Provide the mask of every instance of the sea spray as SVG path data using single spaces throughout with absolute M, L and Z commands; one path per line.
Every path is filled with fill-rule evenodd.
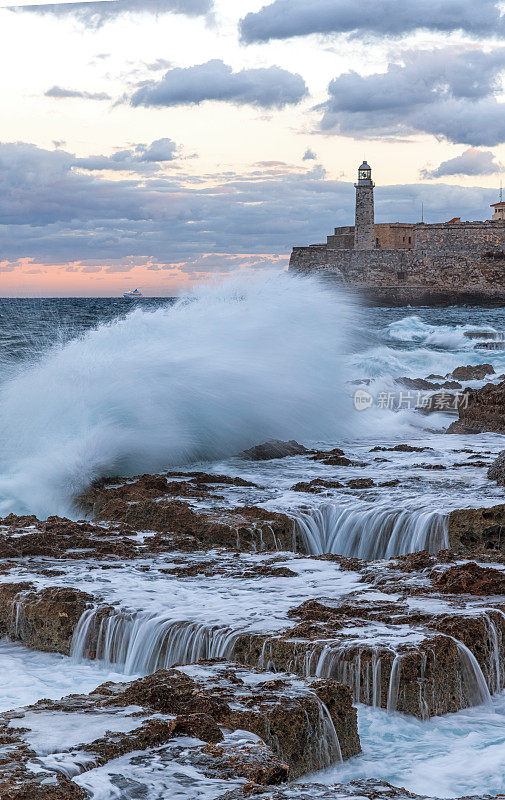
M 227 457 L 268 438 L 335 439 L 345 431 L 350 400 L 344 393 L 343 355 L 347 349 L 346 332 L 357 313 L 353 304 L 315 279 L 276 274 L 246 279 L 235 279 L 199 289 L 171 306 L 148 312 L 136 307 L 127 317 L 98 327 L 63 345 L 54 347 L 35 365 L 31 365 L 0 387 L 0 513 L 74 514 L 73 500 L 93 479 L 106 475 L 154 472 L 177 464 Z

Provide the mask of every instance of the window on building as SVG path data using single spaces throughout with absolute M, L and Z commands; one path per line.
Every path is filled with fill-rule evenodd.
M 376 238 L 376 247 L 379 248 L 379 238 Z
M 408 242 L 410 246 L 411 242 L 412 244 L 412 237 L 409 236 Z

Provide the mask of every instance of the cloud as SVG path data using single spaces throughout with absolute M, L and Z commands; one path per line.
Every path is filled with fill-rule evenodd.
M 155 106 L 159 107 L 198 104 L 207 100 L 230 102 L 242 105 L 247 104 L 267 109 L 282 108 L 287 105 L 299 103 L 309 92 L 301 75 L 294 74 L 275 66 L 257 69 L 244 69 L 236 73 L 221 60 L 213 60 L 206 63 L 186 68 L 176 68 L 168 70 L 160 80 L 144 82 L 132 96 L 130 101 L 133 106 Z
M 414 3 L 407 0 L 376 0 L 372 5 L 354 0 L 313 0 L 309 3 L 305 0 L 275 0 L 257 12 L 248 13 L 240 22 L 241 38 L 247 43 L 268 41 L 272 39 L 283 39 L 315 33 L 326 34 L 356 33 L 383 36 L 400 36 L 422 29 L 447 33 L 457 31 L 480 37 L 493 37 L 503 32 L 503 21 L 498 0 L 420 0 Z
M 309 147 L 305 152 L 302 160 L 306 161 L 309 160 L 317 160 L 317 156 Z
M 34 266 L 71 263 L 93 267 L 108 264 L 121 272 L 121 264 L 148 263 L 157 268 L 182 264 L 187 272 L 224 272 L 236 268 L 258 269 L 272 262 L 272 254 L 285 257 L 293 246 L 323 241 L 336 225 L 352 224 L 354 216 L 354 189 L 352 183 L 329 179 L 318 165 L 306 171 L 262 176 L 201 176 L 203 181 L 191 182 L 186 175 L 179 178 L 161 173 L 110 179 L 105 172 L 90 173 L 76 168 L 77 156 L 62 150 L 47 150 L 25 143 L 0 143 L 0 250 L 4 264 L 11 264 L 20 259 L 31 259 Z M 376 192 L 377 221 L 398 220 L 419 221 L 422 200 L 425 204 L 426 219 L 436 221 L 458 217 L 476 219 L 486 214 L 495 194 L 494 190 L 422 183 L 404 186 L 378 186 Z
M 323 131 L 364 138 L 394 137 L 424 133 L 475 146 L 493 146 L 505 140 L 505 107 L 498 99 L 501 89 L 501 79 L 505 69 L 505 47 L 496 48 L 487 52 L 471 47 L 453 47 L 432 50 L 404 51 L 397 62 L 390 63 L 386 72 L 363 76 L 354 71 L 347 72 L 334 79 L 329 86 L 329 99 L 318 108 L 324 111 L 320 126 Z
M 142 162 L 147 162 L 152 163 L 170 161 L 175 159 L 177 154 L 177 145 L 170 138 L 163 138 L 152 142 L 150 146 L 142 145 L 137 145 L 135 149 L 138 156 Z
M 496 160 L 494 154 L 490 151 L 485 151 L 474 148 L 470 148 L 461 155 L 443 162 L 437 167 L 433 169 L 424 169 L 420 171 L 423 178 L 435 178 L 456 175 L 464 175 L 471 176 L 490 175 L 498 173 L 503 171 L 504 166 Z
M 98 0 L 94 2 L 84 2 L 53 4 L 42 4 L 22 6 L 9 6 L 12 11 L 25 12 L 58 17 L 73 17 L 86 27 L 96 29 L 124 14 L 130 13 L 137 14 L 149 14 L 158 15 L 172 12 L 194 17 L 207 14 L 213 9 L 213 0 Z
M 137 172 L 142 171 L 146 168 L 150 170 L 158 170 L 162 164 L 175 160 L 178 156 L 178 148 L 175 142 L 167 137 L 152 142 L 150 145 L 138 144 L 132 149 L 126 149 L 118 151 L 110 156 L 97 155 L 74 159 L 73 166 L 81 170 L 94 171 L 108 170 L 117 171 L 132 171 Z
M 103 100 L 111 100 L 111 96 L 103 92 L 91 93 L 91 92 L 68 89 L 55 85 L 44 93 L 46 97 L 58 99 L 71 99 L 76 98 L 102 101 Z

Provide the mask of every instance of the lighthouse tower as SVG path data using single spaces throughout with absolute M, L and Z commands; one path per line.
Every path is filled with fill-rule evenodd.
M 358 175 L 358 181 L 355 185 L 356 191 L 355 243 L 354 246 L 356 250 L 370 250 L 375 248 L 374 207 L 374 184 L 372 180 L 372 175 L 371 168 L 365 160 L 359 168 Z

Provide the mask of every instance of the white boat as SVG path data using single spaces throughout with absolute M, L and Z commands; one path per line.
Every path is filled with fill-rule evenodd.
M 132 299 L 139 298 L 143 296 L 139 289 L 136 289 L 125 292 L 123 295 L 123 298 L 128 299 Z

